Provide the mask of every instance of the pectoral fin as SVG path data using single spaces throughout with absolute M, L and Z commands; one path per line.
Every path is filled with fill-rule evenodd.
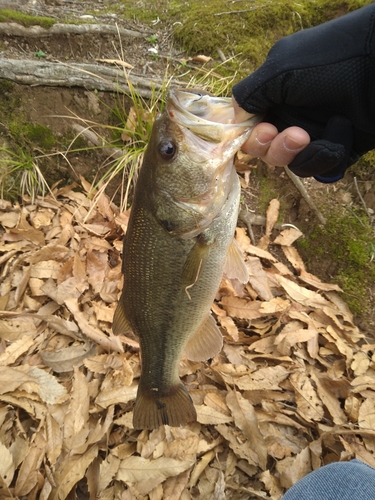
M 112 330 L 115 335 L 124 334 L 128 334 L 133 332 L 132 328 L 126 316 L 122 300 L 122 296 L 119 301 L 116 309 L 114 315 L 112 326 Z
M 191 299 L 189 290 L 198 282 L 202 269 L 207 261 L 210 251 L 210 245 L 203 244 L 198 241 L 191 250 L 186 260 L 182 273 L 182 283 L 189 298 Z
M 210 313 L 209 315 L 189 341 L 185 349 L 185 353 L 188 358 L 193 361 L 203 361 L 214 357 L 221 351 L 223 344 L 223 340 L 222 335 L 212 315 Z
M 234 238 L 228 250 L 224 269 L 224 273 L 228 279 L 236 279 L 243 283 L 247 283 L 249 279 L 249 275 L 248 272 L 241 249 Z

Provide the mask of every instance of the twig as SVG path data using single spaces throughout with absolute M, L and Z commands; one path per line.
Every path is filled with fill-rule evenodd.
M 241 209 L 239 215 L 239 220 L 245 223 L 248 230 L 249 235 L 252 245 L 256 245 L 255 237 L 252 228 L 253 225 L 260 226 L 266 226 L 266 217 L 259 215 L 254 214 L 248 211 L 249 210 Z M 282 225 L 278 224 L 274 224 L 276 229 L 281 229 Z
M 217 51 L 219 56 L 222 61 L 223 62 L 225 63 L 227 59 L 222 50 L 218 48 Z
M 108 155 L 115 159 L 121 158 L 124 154 L 124 151 L 119 148 L 108 148 L 103 146 L 103 142 L 101 138 L 92 130 L 91 131 L 88 127 L 84 127 L 74 122 L 72 125 L 73 130 L 83 137 L 88 141 L 92 143 L 94 146 L 101 147 L 103 152 Z
M 285 170 L 288 176 L 292 181 L 310 208 L 310 209 L 314 211 L 321 224 L 325 225 L 326 221 L 324 217 L 308 193 L 306 189 L 298 176 L 291 172 L 288 167 L 285 167 Z
M 242 10 L 230 11 L 218 13 L 213 14 L 216 16 L 218 16 L 230 14 L 244 13 L 256 10 L 259 8 L 257 7 L 253 7 L 253 8 Z
M 367 215 L 369 215 L 368 207 L 367 206 L 360 192 L 359 187 L 357 182 L 357 178 L 355 175 L 354 179 L 354 183 L 357 191 L 357 193 L 363 205 Z
M 353 215 L 363 227 L 367 227 L 366 226 L 364 223 L 356 214 L 349 206 L 345 206 L 345 209 Z

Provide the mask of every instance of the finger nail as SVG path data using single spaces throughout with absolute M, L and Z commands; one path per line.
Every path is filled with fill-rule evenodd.
M 302 144 L 291 137 L 287 136 L 284 139 L 283 144 L 284 142 L 284 146 L 287 150 L 295 152 L 300 150 L 303 149 L 304 145 L 300 145 Z
M 268 144 L 274 139 L 275 135 L 265 131 L 259 131 L 256 137 L 256 141 L 262 146 L 264 146 Z

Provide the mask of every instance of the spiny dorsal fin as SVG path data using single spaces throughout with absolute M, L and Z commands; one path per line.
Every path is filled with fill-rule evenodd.
M 223 340 L 222 335 L 212 315 L 210 313 L 209 315 L 189 341 L 185 349 L 185 353 L 188 358 L 193 361 L 203 361 L 214 357 L 221 351 L 223 344 Z
M 248 272 L 241 249 L 234 238 L 228 250 L 224 269 L 224 273 L 228 279 L 236 279 L 243 283 L 247 283 L 249 279 L 249 275 Z

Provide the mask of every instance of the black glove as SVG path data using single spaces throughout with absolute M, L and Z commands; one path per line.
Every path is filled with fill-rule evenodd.
M 264 114 L 263 121 L 272 123 L 281 131 L 293 125 L 301 127 L 309 133 L 312 142 L 298 154 L 288 168 L 301 177 L 315 176 L 321 182 L 332 182 L 342 178 L 347 168 L 358 160 L 361 155 L 375 147 L 375 4 L 371 4 L 356 11 L 313 28 L 301 31 L 280 40 L 273 46 L 264 64 L 256 71 L 233 87 L 233 95 L 239 106 L 248 112 Z

